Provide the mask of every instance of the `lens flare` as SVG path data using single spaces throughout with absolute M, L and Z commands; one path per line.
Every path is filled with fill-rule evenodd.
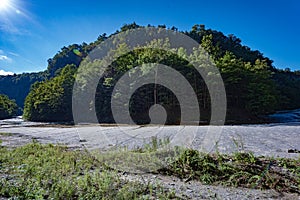
M 11 1 L 9 0 L 0 0 L 0 11 L 5 10 L 10 7 Z
M 77 49 L 73 49 L 73 53 L 80 57 L 82 56 L 82 53 Z

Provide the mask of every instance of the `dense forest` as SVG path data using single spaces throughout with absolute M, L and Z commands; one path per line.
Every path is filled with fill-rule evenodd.
M 240 122 L 244 123 L 261 121 L 261 116 L 281 110 L 300 108 L 300 72 L 296 71 L 277 69 L 272 64 L 272 60 L 266 57 L 260 52 L 243 45 L 241 39 L 231 34 L 227 36 L 216 30 L 206 29 L 204 25 L 194 25 L 190 31 L 181 32 L 197 41 L 210 55 L 221 73 L 225 86 L 227 98 L 227 123 Z M 75 44 L 62 48 L 53 58 L 48 60 L 48 68 L 44 72 L 34 73 L 28 73 L 17 75 L 0 77 L 0 92 L 16 100 L 19 107 L 24 108 L 24 118 L 34 121 L 72 121 L 72 90 L 77 68 L 87 55 L 98 45 L 110 37 L 105 34 L 101 34 L 96 41 L 90 44 Z M 153 48 L 133 50 L 117 58 L 109 67 L 104 76 L 99 81 L 96 94 L 96 111 L 99 122 L 114 122 L 110 104 L 114 87 L 122 75 L 135 66 L 145 63 L 160 63 L 172 67 L 184 75 L 195 91 L 198 98 L 202 121 L 208 121 L 210 114 L 210 96 L 206 85 L 201 76 L 197 75 L 189 63 L 184 58 L 184 53 L 177 49 L 172 52 L 167 52 Z M 161 104 L 166 110 L 168 115 L 167 122 L 171 124 L 177 123 L 180 118 L 180 107 L 176 98 L 171 91 L 161 85 L 149 84 L 138 89 L 131 98 L 130 105 L 130 114 L 136 123 L 149 123 L 148 109 L 155 103 Z M 132 29 L 142 27 L 136 24 L 126 24 L 112 35 Z M 201 56 L 197 48 L 189 60 L 197 60 Z M 141 70 L 134 73 L 146 74 L 147 70 Z M 122 52 L 126 46 L 120 45 L 118 51 Z M 175 27 L 170 27 L 174 32 L 179 30 Z M 167 29 L 164 24 L 157 27 Z
M 14 116 L 16 114 L 18 106 L 17 105 L 14 100 L 9 99 L 8 96 L 4 95 L 0 95 L 0 120 L 10 118 Z

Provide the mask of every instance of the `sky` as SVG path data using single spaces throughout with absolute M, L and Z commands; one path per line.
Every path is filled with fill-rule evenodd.
M 84 42 L 89 43 L 96 40 L 98 36 L 104 33 L 110 34 L 119 29 L 122 25 L 134 22 L 140 25 L 155 25 L 164 24 L 168 27 L 176 26 L 181 31 L 190 30 L 194 24 L 205 24 L 206 28 L 222 31 L 225 35 L 233 34 L 241 39 L 243 44 L 254 50 L 258 50 L 275 62 L 274 66 L 278 68 L 290 68 L 294 70 L 300 70 L 300 0 L 278 0 L 274 1 L 264 0 L 254 0 L 250 1 L 232 0 L 221 1 L 214 0 L 178 1 L 161 1 L 157 0 L 145 1 L 103 1 L 91 0 L 87 1 L 79 0 L 0 0 L 0 74 L 44 71 L 47 67 L 47 60 L 52 57 L 64 46 L 76 43 L 80 44 Z

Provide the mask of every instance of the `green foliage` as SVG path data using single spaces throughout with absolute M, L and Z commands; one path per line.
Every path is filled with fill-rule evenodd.
M 113 122 L 113 118 L 111 114 L 111 98 L 118 99 L 120 93 L 127 94 L 131 89 L 131 86 L 128 91 L 119 91 L 119 93 L 114 96 L 111 95 L 115 85 L 126 72 L 136 66 L 140 66 L 146 63 L 159 63 L 171 66 L 192 80 L 191 76 L 189 77 L 188 73 L 192 74 L 191 68 L 187 66 L 187 62 L 173 53 L 153 48 L 159 43 L 162 43 L 168 45 L 168 41 L 154 41 L 148 45 L 152 47 L 142 49 L 138 49 L 126 54 L 122 55 L 126 50 L 126 44 L 120 44 L 118 49 L 114 50 L 119 56 L 106 71 L 104 79 L 100 79 L 97 90 L 96 97 L 96 110 L 99 122 L 107 123 L 108 122 Z M 171 112 L 178 110 L 178 103 L 176 97 L 165 87 L 152 84 L 148 84 L 138 89 L 133 95 L 130 102 L 130 111 L 135 122 L 140 124 L 149 123 L 150 119 L 148 113 L 149 109 L 155 102 L 154 90 L 157 90 L 157 94 L 156 103 L 159 103 Z M 146 65 L 131 71 L 131 75 L 136 75 L 139 77 L 147 76 L 154 67 L 150 65 Z M 168 123 L 173 123 L 179 119 L 178 115 L 168 115 Z M 87 81 L 82 80 L 83 84 L 82 88 L 85 88 Z M 87 63 L 86 66 L 92 66 L 94 63 Z M 89 75 L 85 75 L 84 79 L 88 79 Z M 99 65 L 95 65 L 96 68 Z
M 68 65 L 62 69 L 58 76 L 52 79 L 43 82 L 37 83 L 33 85 L 31 90 L 25 101 L 24 114 L 24 118 L 31 121 L 72 121 L 72 91 L 75 78 L 76 66 L 74 65 Z
M 224 56 L 217 61 L 217 65 L 221 72 L 225 85 L 228 104 L 229 109 L 236 107 L 241 110 L 244 110 L 251 113 L 255 115 L 265 114 L 273 112 L 277 107 L 277 99 L 280 97 L 276 91 L 275 83 L 272 77 L 272 73 L 269 69 L 266 62 L 260 60 L 256 60 L 254 64 L 248 62 L 244 62 L 236 57 L 233 53 L 227 52 Z
M 278 99 L 281 97 L 277 90 L 274 79 L 272 79 L 272 73 L 268 69 L 267 63 L 265 61 L 257 60 L 253 66 L 248 66 L 248 71 L 250 71 L 250 79 L 248 87 L 248 93 L 246 97 L 246 108 L 253 113 L 258 114 L 265 114 L 273 112 L 278 108 Z
M 78 67 L 82 60 L 87 54 L 90 49 L 87 44 L 77 45 L 79 44 L 74 44 L 67 47 L 63 47 L 60 52 L 57 53 L 53 58 L 49 59 L 48 60 L 48 64 L 47 73 L 48 73 L 50 77 L 52 77 L 60 73 L 58 72 L 67 65 L 74 65 Z
M 293 72 L 292 72 L 288 70 L 277 70 L 273 77 L 274 77 L 276 88 L 278 92 L 280 95 L 279 104 L 279 108 L 287 110 L 288 109 L 296 109 L 300 107 L 300 97 L 299 93 L 300 89 L 300 75 L 299 71 Z
M 150 143 L 145 140 L 143 145 L 141 146 L 128 147 L 128 146 L 118 146 L 113 147 L 107 151 L 99 153 L 99 149 L 92 152 L 95 157 L 102 163 L 110 168 L 120 171 L 130 172 L 135 173 L 158 173 L 157 170 L 165 166 L 165 160 L 163 159 L 174 156 L 174 151 L 170 148 L 169 144 L 170 142 L 169 138 L 161 139 L 156 138 L 158 137 L 152 137 Z
M 285 192 L 300 193 L 300 181 L 299 160 L 289 159 L 280 159 L 276 160 L 270 158 L 256 157 L 251 153 L 244 153 L 238 152 L 230 156 L 221 154 L 213 155 L 198 152 L 197 150 L 189 149 L 185 149 L 169 163 L 169 166 L 160 171 L 171 175 L 175 175 L 181 178 L 187 178 L 187 180 L 195 179 L 207 184 L 221 184 L 229 186 L 254 188 L 267 189 L 274 189 L 280 192 Z
M 42 81 L 46 79 L 47 75 L 45 72 L 40 72 L 38 73 L 26 73 L 15 75 L 4 76 L 0 76 L 0 93 L 9 96 L 9 98 L 17 100 L 16 101 L 17 105 L 22 109 L 24 105 L 24 101 L 29 92 L 31 84 L 32 84 L 38 81 Z M 20 113 L 19 113 L 17 114 L 22 114 Z
M 29 73 L 17 74 L 6 76 L 0 76 L 0 93 L 5 94 L 11 98 L 16 100 L 16 102 L 22 109 L 24 106 L 24 101 L 30 90 L 31 85 L 37 82 L 45 81 L 52 78 L 60 73 L 61 69 L 68 64 L 73 64 L 78 67 L 83 58 L 86 57 L 87 53 L 93 49 L 98 42 L 97 43 L 88 45 L 84 43 L 81 45 L 74 44 L 67 47 L 63 47 L 54 57 L 48 60 L 48 66 L 46 71 L 35 73 Z
M 9 99 L 8 96 L 0 94 L 0 119 L 4 119 L 13 117 L 16 114 L 18 107 L 14 100 Z
M 207 52 L 207 53 L 215 59 L 217 59 L 221 57 L 220 47 L 218 46 L 214 46 L 213 41 L 213 35 L 211 34 L 207 35 L 204 35 L 201 41 L 201 45 Z
M 188 177 L 190 178 L 194 177 L 198 177 L 203 182 L 207 184 L 211 184 L 212 183 L 216 180 L 217 164 L 211 156 L 207 154 L 200 154 L 198 151 L 190 149 L 186 149 L 188 150 L 183 151 L 175 161 L 173 164 L 174 164 L 174 168 L 177 174 L 182 178 Z M 191 174 L 186 174 L 187 171 L 191 172 Z
M 222 32 L 210 29 L 205 29 L 205 25 L 199 25 L 195 24 L 190 32 L 183 32 L 195 40 L 200 43 L 207 42 L 211 44 L 208 49 L 204 44 L 204 48 L 210 53 L 213 53 L 216 59 L 220 58 L 225 55 L 227 51 L 232 52 L 237 58 L 241 59 L 245 62 L 249 62 L 252 64 L 254 64 L 256 60 L 266 60 L 267 63 L 270 69 L 273 69 L 272 64 L 273 61 L 266 57 L 260 52 L 256 50 L 252 50 L 247 46 L 241 45 L 241 39 L 237 37 L 232 34 L 225 36 Z
M 228 104 L 227 120 L 246 122 L 249 120 L 256 119 L 261 115 L 272 113 L 279 110 L 300 108 L 300 79 L 299 72 L 292 72 L 288 70 L 278 70 L 273 67 L 271 60 L 258 51 L 252 50 L 246 46 L 242 45 L 241 40 L 232 34 L 225 36 L 222 32 L 206 29 L 204 25 L 194 25 L 190 31 L 182 32 L 196 40 L 209 54 L 216 64 L 220 71 L 225 84 Z M 81 79 L 82 89 L 88 88 L 90 77 L 98 73 L 93 70 L 100 71 L 105 69 L 97 69 L 101 60 L 89 62 L 84 59 L 94 48 L 109 37 L 104 32 L 95 42 L 88 44 L 84 43 L 80 45 L 75 44 L 64 47 L 52 58 L 48 60 L 48 68 L 45 72 L 6 76 L 0 76 L 0 92 L 15 100 L 19 106 L 23 107 L 25 98 L 28 94 L 25 107 L 24 116 L 27 120 L 42 121 L 71 121 L 69 109 L 71 103 L 69 89 L 73 79 L 72 72 L 70 80 L 66 80 L 67 74 L 61 76 L 64 66 L 71 65 L 76 69 L 80 64 L 90 66 Z M 201 111 L 201 121 L 208 122 L 210 114 L 210 94 L 204 81 L 190 65 L 201 60 L 205 54 L 202 49 L 197 47 L 190 56 L 191 63 L 186 62 L 187 53 L 181 48 L 166 52 L 156 48 L 160 46 L 170 47 L 168 39 L 160 40 L 151 41 L 146 48 L 137 50 L 127 53 L 128 48 L 124 42 L 113 52 L 117 55 L 108 70 L 104 72 L 104 77 L 99 80 L 96 97 L 96 112 L 100 122 L 114 122 L 110 108 L 111 98 L 116 98 L 111 96 L 114 87 L 122 75 L 137 66 L 147 63 L 160 63 L 171 67 L 180 72 L 190 83 L 196 93 Z M 130 111 L 135 122 L 143 124 L 149 123 L 148 109 L 155 103 L 159 103 L 167 110 L 168 116 L 167 123 L 175 124 L 180 122 L 180 109 L 177 98 L 168 89 L 151 83 L 141 88 L 135 93 L 130 102 Z M 134 23 L 123 26 L 112 35 L 142 27 Z M 145 67 L 140 70 L 132 71 L 140 77 L 147 75 L 149 68 Z M 164 24 L 157 27 L 167 29 Z M 171 30 L 178 31 L 176 27 L 172 27 Z M 30 94 L 28 95 L 31 85 L 33 85 Z M 200 66 L 205 68 L 205 62 Z M 65 77 L 63 82 L 62 77 Z
M 15 199 L 107 199 L 142 199 L 145 197 L 158 199 L 168 199 L 171 194 L 158 186 L 149 185 L 143 185 L 137 182 L 131 182 L 120 179 L 117 172 L 109 170 L 87 152 L 83 151 L 71 151 L 67 148 L 62 146 L 47 145 L 43 145 L 36 143 L 28 145 L 11 150 L 4 148 L 0 148 L 0 196 Z
M 72 151 L 66 147 L 62 146 L 56 146 L 51 144 L 43 145 L 34 142 L 34 143 L 13 149 L 8 149 L 4 147 L 0 147 L 0 196 L 15 199 L 146 199 L 167 199 L 175 197 L 173 193 L 157 185 L 147 184 L 143 184 L 139 182 L 129 181 L 120 178 L 121 173 L 112 169 L 113 165 L 108 165 L 101 159 L 104 155 L 95 152 L 93 155 L 86 151 L 78 150 Z M 282 158 L 278 159 L 261 157 L 257 157 L 250 153 L 237 152 L 232 155 L 212 154 L 202 153 L 196 150 L 175 148 L 175 154 L 165 154 L 164 160 L 167 160 L 167 165 L 163 168 L 159 169 L 155 173 L 165 174 L 178 176 L 186 181 L 194 180 L 198 180 L 205 184 L 209 184 L 260 189 L 273 189 L 279 192 L 295 193 L 300 194 L 300 159 L 286 159 Z M 108 158 L 124 161 L 124 167 L 135 155 L 144 155 L 148 150 L 135 151 L 123 149 L 123 153 L 119 152 L 118 156 Z M 150 145 L 154 147 L 160 142 L 154 137 Z M 159 150 L 151 149 L 151 153 L 159 152 Z M 139 158 L 135 157 L 136 161 L 145 162 Z M 154 160 L 148 160 L 149 164 Z
M 154 40 L 146 48 L 135 50 L 129 53 L 122 55 L 126 50 L 126 44 L 120 44 L 118 49 L 115 50 L 119 56 L 112 64 L 105 74 L 105 78 L 99 82 L 96 98 L 96 106 L 99 122 L 113 122 L 110 108 L 111 96 L 114 86 L 119 80 L 128 70 L 132 70 L 131 74 L 137 74 L 139 78 L 147 75 L 151 69 L 151 65 L 144 66 L 139 69 L 133 70 L 133 66 L 140 66 L 146 63 L 160 63 L 171 67 L 180 72 L 189 82 L 196 93 L 202 113 L 208 113 L 201 116 L 201 120 L 209 121 L 210 105 L 210 94 L 204 81 L 185 59 L 188 55 L 181 49 L 173 49 L 173 52 L 167 52 L 154 48 L 163 45 L 167 46 L 170 45 L 167 39 L 165 41 L 159 40 Z M 212 43 L 208 41 L 212 39 L 212 34 L 203 40 L 204 46 L 212 52 L 215 56 L 217 67 L 219 68 L 224 81 L 227 93 L 228 110 L 227 117 L 238 120 L 237 116 L 230 112 L 232 110 L 237 110 L 242 114 L 247 113 L 247 116 L 256 116 L 273 112 L 278 106 L 277 102 L 279 98 L 271 72 L 266 62 L 258 60 L 253 64 L 236 57 L 233 53 L 227 52 L 221 57 L 217 59 L 218 48 L 211 47 Z M 167 89 L 162 86 L 151 84 L 139 88 L 134 94 L 131 99 L 130 108 L 131 115 L 136 123 L 144 124 L 149 122 L 148 110 L 153 104 L 158 103 L 162 105 L 167 110 L 168 116 L 167 123 L 174 124 L 180 122 L 180 113 L 176 97 Z M 201 63 L 200 67 L 208 67 L 203 62 L 204 52 L 200 47 L 191 54 L 189 59 L 193 62 L 197 63 Z M 117 99 L 119 95 L 128 93 L 130 91 L 120 91 L 117 95 L 111 98 Z M 180 58 L 177 53 L 181 56 Z
M 121 28 L 121 32 L 126 31 L 132 29 L 138 28 L 142 26 L 137 25 L 134 21 L 133 23 L 129 24 L 124 24 Z

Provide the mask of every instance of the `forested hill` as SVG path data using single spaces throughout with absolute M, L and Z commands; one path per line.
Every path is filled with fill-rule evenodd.
M 31 85 L 36 82 L 40 82 L 46 80 L 48 80 L 54 77 L 58 74 L 60 70 L 68 64 L 73 64 L 78 67 L 83 58 L 86 57 L 87 53 L 92 50 L 95 46 L 105 39 L 106 39 L 105 34 L 99 36 L 99 38 L 94 42 L 88 45 L 89 44 L 84 43 L 80 45 L 76 44 L 70 45 L 68 47 L 64 47 L 52 58 L 48 59 L 48 66 L 46 70 L 41 72 L 17 74 L 5 76 L 0 76 L 0 94 L 4 94 L 8 96 L 13 99 L 15 99 L 17 104 L 20 108 L 24 108 L 24 101 L 29 92 Z
M 242 44 L 242 40 L 231 34 L 227 36 L 221 32 L 216 30 L 206 29 L 204 25 L 194 25 L 191 30 L 182 32 L 197 41 L 211 55 L 220 71 L 224 80 L 228 101 L 228 119 L 243 118 L 251 118 L 262 114 L 271 113 L 278 110 L 282 110 L 300 108 L 300 71 L 293 72 L 288 69 L 283 70 L 275 68 L 272 64 L 272 60 L 266 57 L 260 52 Z M 54 57 L 48 60 L 48 66 L 45 71 L 37 73 L 26 73 L 18 75 L 8 76 L 0 76 L 0 93 L 8 95 L 11 99 L 15 99 L 19 107 L 23 107 L 25 99 L 29 92 L 32 83 L 44 81 L 40 84 L 35 84 L 30 95 L 27 100 L 27 115 L 29 120 L 42 120 L 41 115 L 38 110 L 34 110 L 29 106 L 36 101 L 47 103 L 42 96 L 33 93 L 46 90 L 45 88 L 61 83 L 58 79 L 71 75 L 81 62 L 93 48 L 109 37 L 105 34 L 101 34 L 95 42 L 88 44 L 74 44 L 67 47 L 63 47 Z M 121 29 L 115 32 L 114 34 L 130 29 L 142 27 L 134 23 L 124 25 Z M 110 95 L 111 89 L 114 85 L 100 84 L 99 88 L 103 87 L 106 93 Z M 111 112 L 103 108 L 108 105 L 100 105 L 97 114 Z M 133 52 L 131 56 L 138 59 L 146 52 Z M 108 80 L 112 80 L 116 79 L 116 74 L 108 74 Z M 138 63 L 131 63 L 124 58 L 124 63 L 120 63 L 125 66 Z M 59 121 L 70 121 L 70 115 L 66 115 L 69 117 L 64 117 Z M 170 64 L 168 60 L 170 55 L 163 54 L 166 58 L 166 64 Z M 101 95 L 100 101 L 110 101 Z M 185 63 L 177 60 L 178 63 L 171 63 L 175 67 L 179 63 Z M 171 30 L 178 31 L 177 27 L 170 27 Z M 62 102 L 56 106 L 62 106 L 66 102 Z M 104 121 L 112 121 L 108 116 Z M 160 25 L 159 28 L 168 28 L 164 25 Z M 201 96 L 205 95 L 203 91 L 198 95 Z M 208 98 L 201 103 L 205 105 Z M 47 108 L 53 110 L 55 106 Z M 132 109 L 140 110 L 141 109 L 137 107 Z M 110 66 L 116 69 L 118 66 Z M 65 101 L 70 100 L 61 97 Z M 44 116 L 44 120 L 47 120 L 47 116 Z M 151 52 L 154 54 L 162 52 Z M 52 116 L 52 119 L 59 119 Z M 63 80 L 73 80 L 64 78 Z M 137 100 L 142 97 L 136 97 Z M 137 117 L 143 118 L 142 115 Z M 55 111 L 52 115 L 56 115 Z M 36 108 L 38 103 L 35 103 Z M 200 105 L 201 109 L 204 106 Z M 63 71 L 62 69 L 67 66 Z M 147 89 L 151 90 L 151 87 Z

